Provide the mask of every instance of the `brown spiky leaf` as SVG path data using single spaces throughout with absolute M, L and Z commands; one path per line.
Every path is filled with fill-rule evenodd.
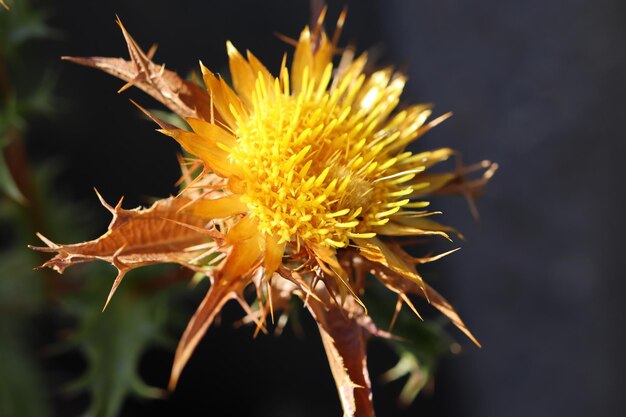
M 369 239 L 354 239 L 355 243 L 359 246 L 359 253 L 367 259 L 373 262 L 379 263 L 405 279 L 415 284 L 424 291 L 425 284 L 422 278 L 417 272 L 415 268 L 411 268 L 409 264 L 401 257 L 387 246 L 384 242 L 377 238 Z
M 169 383 L 169 389 L 172 390 L 175 388 L 181 373 L 196 347 L 212 323 L 223 307 L 229 300 L 236 299 L 242 284 L 240 281 L 224 283 L 213 284 L 195 313 L 189 322 L 185 331 L 179 342 L 176 352 Z
M 238 300 L 241 306 L 251 314 L 243 296 L 243 290 L 250 282 L 252 273 L 257 269 L 261 255 L 261 249 L 259 245 L 259 238 L 256 232 L 256 223 L 248 221 L 240 221 L 235 227 L 231 228 L 226 238 L 227 242 L 231 235 L 243 232 L 251 232 L 251 237 L 233 244 L 229 254 L 223 264 L 213 275 L 213 284 L 202 302 L 188 324 L 186 329 L 180 340 L 176 351 L 169 384 L 170 390 L 175 387 L 182 371 L 196 347 L 223 307 L 229 300 L 234 299 Z
M 9 10 L 9 8 L 7 4 L 2 0 L 0 0 L 0 5 L 6 9 L 7 10 Z
M 467 327 L 452 305 L 442 296 L 438 292 L 428 285 L 426 285 L 426 290 L 430 303 L 442 313 L 475 344 L 479 347 L 481 347 L 481 345 Z
M 121 58 L 99 57 L 73 57 L 65 56 L 61 58 L 82 65 L 99 69 L 127 82 L 118 92 L 122 92 L 132 86 L 137 87 L 153 97 L 181 117 L 191 117 L 209 120 L 211 116 L 209 95 L 199 86 L 183 79 L 175 72 L 165 69 L 165 64 L 158 65 L 151 60 L 155 51 L 153 47 L 147 54 L 141 49 L 122 24 L 118 17 L 117 23 L 120 27 L 129 51 L 130 61 Z
M 171 197 L 157 201 L 148 209 L 139 208 L 128 210 L 121 208 L 122 200 L 113 208 L 98 195 L 102 204 L 112 213 L 113 218 L 106 233 L 97 239 L 77 244 L 57 245 L 41 235 L 37 235 L 49 246 L 30 248 L 44 252 L 58 252 L 55 256 L 41 266 L 51 268 L 62 274 L 67 267 L 80 263 L 96 260 L 103 260 L 112 264 L 119 270 L 107 300 L 107 305 L 126 272 L 130 270 L 142 266 L 159 263 L 177 263 L 191 267 L 191 262 L 202 250 L 193 248 L 208 240 L 208 232 L 203 230 L 206 220 L 198 217 L 187 211 L 180 210 L 189 203 L 188 199 Z
M 407 294 L 412 294 L 422 296 L 432 305 L 442 313 L 477 346 L 482 346 L 467 327 L 459 315 L 449 302 L 434 289 L 424 282 L 422 286 L 413 281 L 407 279 L 401 274 L 389 268 L 385 267 L 381 264 L 369 261 L 369 269 L 378 280 L 390 290 L 398 294 L 411 307 Z M 401 252 L 400 246 L 394 246 L 394 250 L 399 252 L 400 256 L 407 255 Z M 414 266 L 407 263 L 403 264 L 412 271 L 416 271 Z M 429 259 L 434 260 L 442 256 L 436 256 Z M 368 259 L 364 259 L 363 262 L 367 263 Z
M 476 198 L 480 196 L 485 186 L 493 176 L 500 166 L 497 163 L 485 160 L 479 163 L 468 166 L 463 166 L 462 162 L 458 163 L 458 168 L 454 173 L 450 174 L 450 178 L 437 189 L 434 190 L 435 194 L 444 195 L 461 195 L 465 197 L 469 205 L 472 214 L 475 219 L 479 221 L 479 214 L 475 202 Z M 467 175 L 482 171 L 481 175 L 477 178 L 468 180 Z
M 364 323 L 365 316 L 362 308 L 352 297 L 348 297 L 342 307 L 332 302 L 320 302 L 313 299 L 309 299 L 307 306 L 317 323 L 330 366 L 336 385 L 345 417 L 374 417 L 374 412 L 372 400 L 371 384 L 367 367 L 366 346 L 367 338 L 373 325 L 371 321 Z

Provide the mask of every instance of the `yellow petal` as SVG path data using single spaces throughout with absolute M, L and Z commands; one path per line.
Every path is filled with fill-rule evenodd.
M 327 65 L 331 62 L 334 51 L 334 48 L 332 44 L 329 40 L 325 32 L 322 31 L 319 45 L 314 55 L 314 69 L 313 74 L 314 78 L 318 81 L 322 78 L 323 73 Z
M 451 156 L 457 153 L 454 150 L 449 148 L 442 148 L 431 151 L 421 152 L 417 154 L 411 156 L 401 161 L 401 164 L 406 165 L 417 165 L 421 167 L 428 168 L 440 162 L 448 160 L 450 156 Z
M 374 227 L 374 231 L 379 235 L 388 236 L 417 236 L 436 235 L 441 236 L 449 240 L 451 240 L 448 234 L 443 231 L 431 230 L 426 230 L 415 226 L 400 224 L 394 221 L 390 221 L 386 223 L 386 224 Z
M 430 111 L 426 111 L 419 114 L 414 120 L 410 120 L 401 127 L 401 135 L 399 139 L 393 142 L 389 148 L 387 148 L 389 152 L 399 152 L 406 147 L 406 146 L 420 137 L 431 129 L 452 116 L 451 112 L 445 114 L 435 119 L 431 120 L 428 124 L 424 125 L 426 118 L 430 115 Z
M 303 89 L 303 75 L 305 71 L 305 68 L 308 68 L 308 72 L 311 76 L 314 70 L 314 63 L 311 42 L 311 35 L 308 27 L 306 27 L 301 33 L 294 55 L 291 72 L 292 91 L 297 94 Z
M 409 196 L 411 199 L 420 197 L 431 193 L 441 188 L 457 177 L 454 173 L 446 173 L 444 174 L 424 174 L 417 176 L 411 184 L 416 184 L 420 185 L 423 184 L 423 186 L 414 187 L 413 186 L 414 190 Z

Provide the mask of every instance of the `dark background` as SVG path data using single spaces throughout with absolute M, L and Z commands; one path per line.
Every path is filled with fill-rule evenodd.
M 376 377 L 393 364 L 394 356 L 379 343 L 372 344 L 370 358 L 378 416 L 626 416 L 625 388 L 623 274 L 618 266 L 624 253 L 621 238 L 623 187 L 620 177 L 624 146 L 626 3 L 619 0 L 489 0 L 475 1 L 457 0 L 349 1 L 349 15 L 343 40 L 380 53 L 380 63 L 405 67 L 410 79 L 403 99 L 407 102 L 434 102 L 437 115 L 452 110 L 456 115 L 422 139 L 415 149 L 449 146 L 462 151 L 468 164 L 486 158 L 500 162 L 501 168 L 478 205 L 483 220 L 474 223 L 463 199 L 435 200 L 435 207 L 445 210 L 445 219 L 467 235 L 461 251 L 436 265 L 442 276 L 434 285 L 452 301 L 485 347 L 477 350 L 457 332 L 453 333 L 465 349 L 459 357 L 446 360 L 437 374 L 435 392 L 421 396 L 411 409 L 402 412 L 394 406 L 401 384 L 381 385 Z M 199 58 L 216 72 L 226 69 L 225 41 L 230 38 L 239 49 L 249 49 L 275 70 L 286 46 L 272 35 L 274 30 L 296 38 L 309 19 L 309 1 L 93 1 L 61 0 L 50 3 L 50 24 L 64 35 L 40 52 L 52 70 L 59 74 L 58 93 L 64 100 L 56 119 L 40 122 L 30 131 L 28 145 L 35 164 L 56 158 L 65 166 L 57 185 L 59 194 L 84 202 L 92 212 L 103 214 L 94 229 L 104 230 L 109 216 L 97 204 L 91 187 L 96 186 L 107 200 L 114 201 L 125 194 L 128 208 L 146 201 L 145 197 L 171 194 L 178 173 L 175 143 L 153 131 L 153 125 L 142 120 L 128 98 L 153 108 L 157 106 L 138 90 L 115 94 L 122 82 L 102 73 L 59 61 L 58 56 L 127 56 L 115 19 L 117 13 L 142 47 L 158 42 L 156 60 L 183 74 L 195 69 Z M 337 416 L 341 411 L 318 335 L 251 338 L 251 331 L 222 326 L 210 330 L 182 377 L 178 391 L 166 402 L 129 400 L 123 415 L 297 416 Z M 142 363 L 142 371 L 150 383 L 165 386 L 172 354 L 152 350 Z M 330 19 L 335 19 L 343 3 L 331 2 Z M 74 408 L 59 404 L 60 415 L 69 415 Z M 236 307 L 226 313 L 237 317 Z

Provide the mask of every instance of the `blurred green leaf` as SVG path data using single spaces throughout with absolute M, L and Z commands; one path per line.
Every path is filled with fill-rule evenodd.
M 40 9 L 33 8 L 30 1 L 22 0 L 9 3 L 10 8 L 10 12 L 4 11 L 0 12 L 0 43 L 4 56 L 7 61 L 12 61 L 19 62 L 19 49 L 23 47 L 25 43 L 34 40 L 55 38 L 59 36 L 59 32 L 49 27 L 45 22 L 48 18 L 48 14 Z
M 118 414 L 125 398 L 130 395 L 152 398 L 160 398 L 164 394 L 161 389 L 149 386 L 142 380 L 138 373 L 138 368 L 141 356 L 149 346 L 169 344 L 166 328 L 170 320 L 169 312 L 173 291 L 139 294 L 137 285 L 156 278 L 163 273 L 164 268 L 148 268 L 144 271 L 134 271 L 117 292 L 106 311 L 102 312 L 102 307 L 114 275 L 109 268 L 95 268 L 84 279 L 85 287 L 64 302 L 68 312 L 73 316 L 78 318 L 78 324 L 74 333 L 66 343 L 67 348 L 80 350 L 88 360 L 88 368 L 84 375 L 68 385 L 67 389 L 72 392 L 88 391 L 91 398 L 90 404 L 85 416 L 90 417 L 113 417 Z
M 33 360 L 34 353 L 22 343 L 21 329 L 16 327 L 17 322 L 10 317 L 0 318 L 0 377 L 0 415 L 5 416 L 34 417 L 43 417 L 49 415 L 49 406 L 48 401 L 44 394 L 45 390 L 43 384 L 44 376 L 41 370 Z
M 15 201 L 22 204 L 26 201 L 25 198 L 15 183 L 7 166 L 3 155 L 0 155 L 0 191 L 8 196 Z
M 26 251 L 14 248 L 0 253 L 0 265 L 2 265 L 2 274 L 0 281 L 0 416 L 41 417 L 49 415 L 49 403 L 44 384 L 45 379 L 36 355 L 31 346 L 26 342 L 29 338 L 31 329 L 29 325 L 34 314 L 40 310 L 43 303 L 42 277 L 27 266 L 33 264 L 35 257 Z
M 382 376 L 385 381 L 392 381 L 406 376 L 407 379 L 398 399 L 402 405 L 409 405 L 431 379 L 439 361 L 442 357 L 450 353 L 450 348 L 453 342 L 446 332 L 443 326 L 448 322 L 440 317 L 436 320 L 419 320 L 411 310 L 405 306 L 399 313 L 393 327 L 393 333 L 399 339 L 384 339 L 387 344 L 395 351 L 399 358 L 398 364 Z M 387 329 L 392 321 L 394 310 L 391 306 L 395 305 L 395 294 L 389 292 L 372 278 L 363 300 L 368 307 L 369 314 L 380 329 Z

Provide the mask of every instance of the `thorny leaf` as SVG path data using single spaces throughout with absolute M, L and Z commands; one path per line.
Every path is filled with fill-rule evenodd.
M 175 72 L 165 69 L 165 64 L 159 65 L 151 61 L 156 50 L 155 46 L 145 53 L 126 30 L 119 18 L 117 22 L 120 27 L 128 48 L 130 60 L 120 58 L 98 57 L 62 57 L 62 59 L 101 70 L 127 82 L 118 92 L 122 92 L 134 85 L 153 97 L 179 116 L 184 118 L 191 117 L 209 120 L 211 116 L 210 107 L 210 97 L 201 87 L 194 83 L 183 79 Z
M 106 261 L 117 267 L 118 273 L 106 302 L 106 306 L 126 273 L 135 268 L 156 263 L 176 263 L 193 268 L 192 261 L 204 250 L 196 247 L 207 241 L 207 233 L 199 229 L 205 226 L 206 221 L 182 209 L 189 203 L 188 199 L 172 197 L 155 202 L 150 208 L 127 210 L 121 208 L 122 199 L 114 209 L 99 196 L 103 205 L 114 215 L 106 233 L 97 239 L 77 244 L 57 245 L 41 235 L 38 235 L 49 247 L 30 247 L 41 252 L 58 252 L 55 256 L 41 266 L 52 268 L 61 274 L 68 267 L 79 263 L 100 260 Z
M 470 208 L 471 213 L 476 220 L 479 220 L 479 214 L 475 202 L 476 198 L 482 194 L 485 186 L 493 176 L 499 167 L 497 163 L 485 160 L 479 163 L 464 167 L 460 159 L 455 173 L 448 174 L 447 180 L 437 189 L 433 190 L 435 194 L 444 195 L 460 195 L 464 196 Z M 483 170 L 480 177 L 473 179 L 468 179 L 466 175 Z
M 408 299 L 407 294 L 411 294 L 418 295 L 425 298 L 436 308 L 442 313 L 460 330 L 473 342 L 480 347 L 481 345 L 467 327 L 456 311 L 449 302 L 434 289 L 424 282 L 423 287 L 412 281 L 406 280 L 403 276 L 388 268 L 382 268 L 379 266 L 373 265 L 364 259 L 363 262 L 368 265 L 371 271 L 378 280 L 390 290 L 400 295 L 404 301 L 408 303 Z M 394 250 L 401 251 L 400 247 L 394 247 Z M 428 258 L 418 260 L 424 262 L 428 261 Z M 410 265 L 411 270 L 415 270 L 414 266 Z M 403 253 L 402 255 L 409 257 L 406 253 Z M 430 258 L 432 259 L 438 258 L 441 256 Z
M 367 367 L 366 349 L 367 337 L 372 333 L 378 333 L 373 323 L 364 313 L 363 309 L 352 297 L 348 297 L 342 307 L 330 300 L 322 302 L 310 298 L 307 303 L 308 308 L 317 323 L 328 360 L 336 385 L 344 413 L 344 417 L 374 417 L 374 412 L 372 400 L 371 384 Z M 350 314 L 345 310 L 349 308 Z

